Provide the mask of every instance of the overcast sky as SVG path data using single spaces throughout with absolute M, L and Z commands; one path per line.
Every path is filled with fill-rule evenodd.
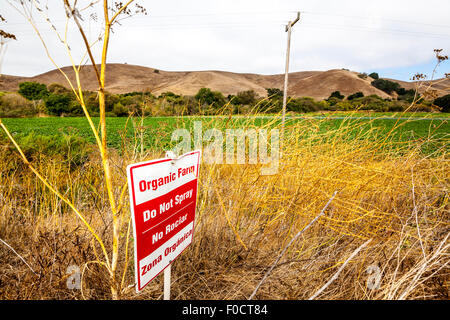
M 147 9 L 148 15 L 142 15 L 123 20 L 120 26 L 116 26 L 112 35 L 108 62 L 135 64 L 170 71 L 219 70 L 250 73 L 275 74 L 284 72 L 287 33 L 283 28 L 290 19 L 295 19 L 296 11 L 301 11 L 301 21 L 294 26 L 292 34 L 290 71 L 323 70 L 342 68 L 368 73 L 375 71 L 384 77 L 409 80 L 417 71 L 431 76 L 435 61 L 433 49 L 440 48 L 450 55 L 450 0 L 382 0 L 372 1 L 350 0 L 277 0 L 174 0 L 156 1 L 140 0 L 139 3 Z M 0 14 L 7 19 L 7 23 L 2 23 L 0 29 L 16 34 L 18 41 L 9 41 L 1 73 L 13 75 L 31 76 L 54 69 L 34 31 L 24 18 L 9 6 L 5 0 L 0 0 Z M 61 66 L 68 65 L 70 61 L 61 44 L 36 11 L 35 17 L 56 62 Z M 60 31 L 64 31 L 65 16 L 61 1 L 47 0 L 50 18 Z M 70 23 L 68 36 L 75 59 L 79 61 L 83 55 L 81 38 L 77 33 L 74 25 Z M 95 39 L 100 30 L 99 25 L 87 15 L 83 21 L 90 39 Z M 450 70 L 450 63 L 446 62 L 438 70 L 437 77 Z M 101 45 L 94 48 L 99 58 Z M 81 4 L 90 2 L 79 0 Z

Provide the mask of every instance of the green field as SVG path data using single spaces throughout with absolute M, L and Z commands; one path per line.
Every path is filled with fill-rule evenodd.
M 378 134 L 384 134 L 390 131 L 395 124 L 399 127 L 392 133 L 393 141 L 404 142 L 426 138 L 430 138 L 430 143 L 424 145 L 423 150 L 427 153 L 442 147 L 448 151 L 448 145 L 450 134 L 450 114 L 443 114 L 411 113 L 405 114 L 383 113 L 335 113 L 331 114 L 315 113 L 296 115 L 287 115 L 287 126 L 300 122 L 304 122 L 304 124 L 318 127 L 320 132 L 334 130 L 344 125 L 359 125 L 357 130 L 367 130 L 375 128 Z M 239 128 L 258 127 L 268 123 L 279 124 L 279 116 L 270 115 L 252 116 L 235 116 L 231 118 L 226 116 L 182 117 L 149 117 L 144 119 L 145 141 L 145 146 L 166 148 L 170 145 L 171 133 L 178 128 L 185 128 L 192 130 L 194 121 L 203 121 L 203 131 L 209 128 L 216 127 L 222 130 L 226 128 Z M 86 118 L 69 117 L 63 118 L 50 117 L 48 118 L 8 118 L 2 120 L 12 133 L 20 136 L 27 135 L 33 132 L 38 135 L 50 136 L 68 134 L 81 136 L 94 144 L 95 140 Z M 123 118 L 107 118 L 108 146 L 120 149 L 125 144 L 135 141 L 135 134 L 140 130 L 135 130 L 139 125 L 140 118 L 131 119 Z M 94 117 L 93 121 L 97 126 L 99 119 Z M 355 134 L 349 131 L 349 139 Z

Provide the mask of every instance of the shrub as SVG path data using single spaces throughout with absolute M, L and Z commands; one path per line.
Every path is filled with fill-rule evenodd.
M 118 102 L 120 98 L 119 95 L 108 93 L 110 92 L 105 92 L 105 111 L 108 112 L 112 112 L 114 105 Z
M 414 112 L 432 112 L 433 110 L 433 108 L 432 107 L 427 105 L 423 103 L 418 103 L 420 104 L 414 104 L 409 110 L 409 111 Z
M 338 111 L 346 111 L 353 110 L 354 108 L 354 106 L 348 101 L 339 101 L 339 102 L 335 104 L 334 108 Z
M 290 99 L 288 102 L 286 106 L 286 110 L 289 111 L 298 112 L 302 113 L 311 112 L 319 110 L 320 106 L 313 98 L 307 97 L 300 97 L 302 98 Z
M 214 105 L 215 107 L 219 107 L 225 104 L 225 98 L 222 94 L 221 92 L 215 91 L 211 91 L 211 89 L 207 88 L 201 88 L 195 96 L 195 97 L 199 102 L 203 104 Z
M 334 97 L 330 97 L 327 99 L 326 100 L 329 106 L 333 106 L 337 104 L 340 100 L 341 102 L 341 99 Z M 335 109 L 330 109 L 333 110 Z
M 0 117 L 12 117 L 31 116 L 37 114 L 37 110 L 32 103 L 22 96 L 16 93 L 4 93 L 0 98 Z
M 164 92 L 157 98 L 180 98 L 181 96 L 169 91 L 170 92 Z
M 272 99 L 281 98 L 282 98 L 284 93 L 283 90 L 277 89 L 279 88 L 268 88 L 266 89 L 268 97 Z
M 413 89 L 407 90 L 403 88 L 400 88 L 399 92 L 398 90 L 398 95 L 397 99 L 399 100 L 403 100 L 408 102 L 411 103 L 413 102 L 415 95 L 415 90 Z M 417 98 L 420 98 L 420 94 L 417 94 Z
M 45 105 L 47 109 L 50 114 L 59 116 L 63 114 L 64 113 L 70 113 L 69 105 L 70 103 L 70 99 L 68 95 L 62 94 L 63 95 L 57 94 L 49 94 L 45 101 Z
M 248 91 L 243 91 L 238 93 L 235 99 L 237 104 L 250 105 L 254 104 L 257 101 L 258 97 L 255 91 L 253 90 L 246 90 Z
M 442 112 L 450 112 L 450 94 L 443 96 L 435 99 L 433 103 L 437 106 L 440 107 Z
M 388 106 L 389 102 L 386 101 L 377 95 L 371 95 L 364 97 L 356 98 L 350 101 L 352 102 L 353 108 L 359 108 L 362 110 L 364 110 L 387 111 Z
M 75 100 L 70 100 L 68 108 L 67 115 L 74 116 L 83 116 L 84 114 L 84 113 L 80 104 Z
M 328 99 L 332 98 L 336 98 L 340 100 L 344 99 L 346 97 L 339 92 L 341 91 L 334 91 L 334 93 L 333 91 Z
M 71 91 L 65 87 L 61 85 L 58 83 L 51 83 L 47 88 L 50 93 L 59 94 L 67 94 L 71 93 Z
M 391 112 L 402 112 L 405 108 L 404 104 L 398 101 L 393 101 L 388 104 L 388 111 Z
M 16 135 L 15 139 L 20 146 L 25 155 L 30 161 L 34 161 L 38 157 L 44 156 L 55 157 L 62 156 L 64 160 L 61 161 L 66 161 L 71 165 L 80 166 L 88 160 L 89 144 L 86 140 L 82 138 L 75 132 L 70 129 L 61 134 L 51 135 L 39 135 L 33 132 L 25 135 L 20 134 Z M 5 141 L 5 145 L 9 145 L 8 152 L 14 153 L 15 149 L 9 143 L 4 134 L 0 134 L 0 142 Z
M 369 76 L 365 73 L 361 73 L 357 75 L 359 76 L 358 77 L 362 79 L 365 79 Z
M 348 100 L 352 100 L 356 98 L 360 98 L 365 96 L 364 95 L 362 92 L 357 92 L 353 94 L 348 96 L 347 99 Z
M 113 112 L 116 116 L 121 117 L 123 117 L 128 116 L 129 112 L 128 109 L 119 102 L 115 104 L 113 108 Z
M 379 77 L 378 73 L 374 72 L 373 72 L 369 74 L 369 78 L 370 77 L 376 80 L 380 78 Z
M 372 86 L 373 86 L 387 93 L 387 94 L 391 94 L 393 92 L 398 92 L 401 88 L 401 87 L 398 83 L 388 80 L 382 79 L 378 79 L 371 82 Z
M 44 99 L 49 93 L 45 84 L 43 84 L 36 82 L 23 82 L 19 84 L 19 88 L 18 93 L 24 97 L 29 100 L 37 100 Z

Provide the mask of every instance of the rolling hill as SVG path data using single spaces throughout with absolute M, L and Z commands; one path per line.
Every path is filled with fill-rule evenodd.
M 200 88 L 205 87 L 221 92 L 225 95 L 232 94 L 247 90 L 253 90 L 261 96 L 266 96 L 266 88 L 283 88 L 284 74 L 269 75 L 238 73 L 210 70 L 212 71 L 194 71 L 170 72 L 147 67 L 124 64 L 108 64 L 106 68 L 106 89 L 112 93 L 122 93 L 147 90 L 157 95 L 168 91 L 184 95 L 195 95 Z M 358 73 L 342 69 L 335 69 L 326 71 L 313 71 L 293 72 L 289 74 L 289 85 L 288 94 L 295 97 L 308 96 L 317 99 L 327 98 L 334 91 L 339 91 L 346 96 L 361 91 L 365 95 L 376 94 L 384 98 L 389 98 L 387 94 L 371 85 L 372 78 L 360 79 Z M 67 81 L 59 70 L 54 70 L 31 77 L 22 77 L 3 74 L 0 78 L 0 91 L 16 91 L 20 82 L 29 81 L 34 81 L 47 84 L 58 83 L 68 87 Z M 88 65 L 81 68 L 81 82 L 84 90 L 97 90 L 95 74 L 92 67 Z M 441 80 L 436 86 L 442 96 L 450 86 L 450 80 Z M 71 66 L 60 69 L 65 72 L 72 81 L 76 80 Z M 398 82 L 407 89 L 414 88 L 415 84 L 411 82 L 392 80 Z

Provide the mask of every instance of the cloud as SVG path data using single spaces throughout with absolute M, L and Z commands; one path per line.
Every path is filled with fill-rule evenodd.
M 229 71 L 270 74 L 284 72 L 286 41 L 284 26 L 289 19 L 294 19 L 296 10 L 302 11 L 301 21 L 293 28 L 290 71 L 313 70 L 325 70 L 333 68 L 347 68 L 357 71 L 367 71 L 389 69 L 395 74 L 395 68 L 402 69 L 398 76 L 404 78 L 405 68 L 415 69 L 433 62 L 433 48 L 442 48 L 449 54 L 450 45 L 447 40 L 450 35 L 450 27 L 447 16 L 450 11 L 450 3 L 436 0 L 420 1 L 395 1 L 381 0 L 374 2 L 351 0 L 336 1 L 328 0 L 289 1 L 257 0 L 240 1 L 234 0 L 220 1 L 193 0 L 188 2 L 179 0 L 145 4 L 150 15 L 124 20 L 122 26 L 115 28 L 109 53 L 109 62 L 124 62 L 175 71 L 216 69 Z M 5 14 L 9 20 L 8 31 L 17 33 L 19 41 L 10 43 L 3 68 L 3 73 L 18 75 L 32 75 L 54 69 L 30 28 L 22 18 L 10 9 Z M 75 32 L 69 32 L 77 58 L 83 55 L 81 38 Z M 52 5 L 50 12 L 62 28 L 64 20 L 64 10 L 56 5 Z M 55 58 L 58 63 L 65 65 L 69 63 L 64 50 L 55 51 Z M 94 38 L 99 29 L 92 21 L 89 27 L 90 38 Z M 58 40 L 50 41 L 50 48 L 59 48 Z M 96 47 L 96 58 L 100 55 L 100 47 Z M 52 36 L 47 30 L 46 36 Z

